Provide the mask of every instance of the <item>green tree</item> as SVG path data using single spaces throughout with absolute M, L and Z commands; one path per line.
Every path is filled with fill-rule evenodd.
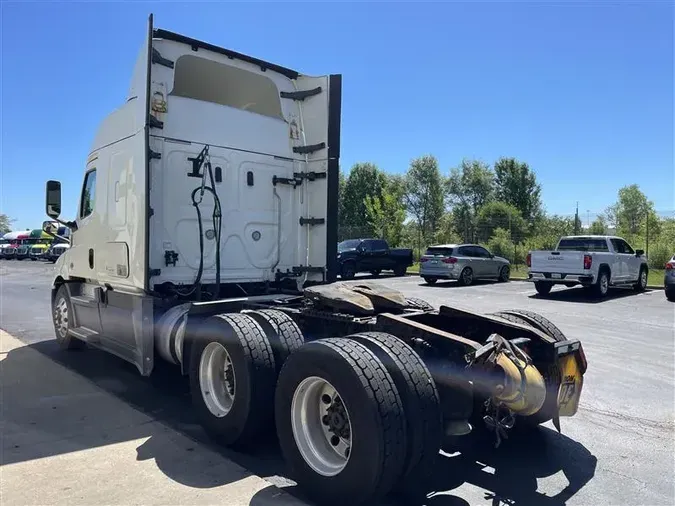
M 0 214 L 0 235 L 2 235 L 6 233 L 11 231 L 11 223 L 16 220 L 9 218 L 9 216 L 5 214 Z
M 388 178 L 381 196 L 366 196 L 365 205 L 365 210 L 368 222 L 376 236 L 386 239 L 390 246 L 395 247 L 399 245 L 401 241 L 403 232 L 403 225 L 405 218 L 405 207 L 402 200 L 403 196 L 403 189 L 398 178 Z
M 494 201 L 486 204 L 479 210 L 476 223 L 477 233 L 476 237 L 478 242 L 487 242 L 493 235 L 495 230 L 499 228 L 504 229 L 510 232 L 510 237 L 514 238 L 519 242 L 524 238 L 527 228 L 527 224 L 516 207 L 507 203 L 499 201 Z
M 446 182 L 448 199 L 452 205 L 466 205 L 472 212 L 474 217 L 480 208 L 494 197 L 494 174 L 486 163 L 481 161 L 464 159 L 458 167 L 452 169 L 449 177 Z
M 605 213 L 607 220 L 615 226 L 617 233 L 633 243 L 639 243 L 645 239 L 649 227 L 649 240 L 657 239 L 660 229 L 661 223 L 654 209 L 653 202 L 649 200 L 636 183 L 621 188 L 618 193 L 618 199 L 616 203 L 608 207 Z
M 520 211 L 521 216 L 529 223 L 539 220 L 543 213 L 541 199 L 541 188 L 534 173 L 529 167 L 527 163 L 521 162 L 514 158 L 507 158 L 501 157 L 494 165 L 497 199 L 513 206 Z
M 593 222 L 590 226 L 589 233 L 593 235 L 607 235 L 607 224 L 603 216 L 598 216 Z
M 426 244 L 433 239 L 433 235 L 444 212 L 444 196 L 443 181 L 436 158 L 429 154 L 413 160 L 405 176 L 404 193 L 404 200 L 408 211 L 414 218 L 418 224 L 422 239 Z
M 386 178 L 385 173 L 372 163 L 357 163 L 352 168 L 344 183 L 342 201 L 342 217 L 341 222 L 344 227 L 355 228 L 360 230 L 360 235 L 371 235 L 373 231 L 369 223 L 365 210 L 366 196 L 381 198 L 386 182 Z

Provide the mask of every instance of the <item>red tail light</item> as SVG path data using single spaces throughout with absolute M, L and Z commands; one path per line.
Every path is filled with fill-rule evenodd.
M 590 255 L 584 255 L 583 261 L 584 265 L 584 269 L 589 270 L 587 269 L 591 269 L 592 263 L 592 256 Z
M 675 262 L 668 262 L 667 264 L 666 262 L 665 268 L 666 270 L 670 270 L 675 269 Z
M 424 258 L 424 257 L 420 259 L 420 263 L 426 262 L 430 259 L 426 258 Z
M 526 257 L 526 263 L 527 267 L 531 267 L 531 255 L 529 252 Z
M 454 264 L 458 262 L 457 258 L 453 257 L 447 257 L 443 259 L 442 262 L 448 264 Z

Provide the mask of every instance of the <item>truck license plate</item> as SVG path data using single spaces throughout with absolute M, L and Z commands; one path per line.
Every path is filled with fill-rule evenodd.
M 552 273 L 551 276 L 554 279 L 561 279 L 561 274 L 559 273 Z
M 583 378 L 574 354 L 562 358 L 560 364 L 561 382 L 558 397 L 559 416 L 573 416 L 577 412 L 581 393 L 583 385 Z

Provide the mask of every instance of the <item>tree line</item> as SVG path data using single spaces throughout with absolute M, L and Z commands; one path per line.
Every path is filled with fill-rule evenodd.
M 392 247 L 413 247 L 417 258 L 430 244 L 469 242 L 482 243 L 496 254 L 509 258 L 512 262 L 523 263 L 528 250 L 554 248 L 560 236 L 585 233 L 621 235 L 637 248 L 649 249 L 650 264 L 660 269 L 675 251 L 675 219 L 657 216 L 653 205 L 635 183 L 619 190 L 616 200 L 585 229 L 578 215 L 570 217 L 547 213 L 541 199 L 541 185 L 527 163 L 511 157 L 501 157 L 491 165 L 480 160 L 466 159 L 443 175 L 435 156 L 426 155 L 412 160 L 405 174 L 390 174 L 371 163 L 356 163 L 347 175 L 340 173 L 339 205 L 340 239 L 363 237 L 378 237 L 386 239 Z

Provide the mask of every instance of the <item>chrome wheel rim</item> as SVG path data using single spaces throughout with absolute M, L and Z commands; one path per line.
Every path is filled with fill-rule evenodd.
M 199 369 L 199 379 L 202 396 L 207 409 L 216 417 L 221 418 L 229 413 L 234 403 L 236 380 L 235 373 L 231 358 L 224 346 L 216 342 L 211 342 L 204 349 L 201 355 Z
M 57 302 L 54 309 L 54 321 L 58 336 L 63 339 L 67 337 L 69 316 L 68 311 L 68 307 L 65 297 L 60 297 Z
M 305 461 L 314 471 L 323 476 L 334 476 L 340 473 L 346 466 L 351 455 L 352 439 L 352 428 L 348 412 L 337 390 L 327 381 L 320 377 L 312 376 L 302 381 L 295 390 L 291 407 L 291 421 L 293 433 L 297 448 Z
M 606 275 L 602 275 L 600 281 L 600 285 L 601 291 L 603 294 L 607 292 L 608 288 L 608 279 Z
M 647 284 L 647 280 L 648 276 L 646 271 L 643 270 L 641 273 L 641 277 L 640 281 L 642 289 L 643 288 L 645 288 Z

